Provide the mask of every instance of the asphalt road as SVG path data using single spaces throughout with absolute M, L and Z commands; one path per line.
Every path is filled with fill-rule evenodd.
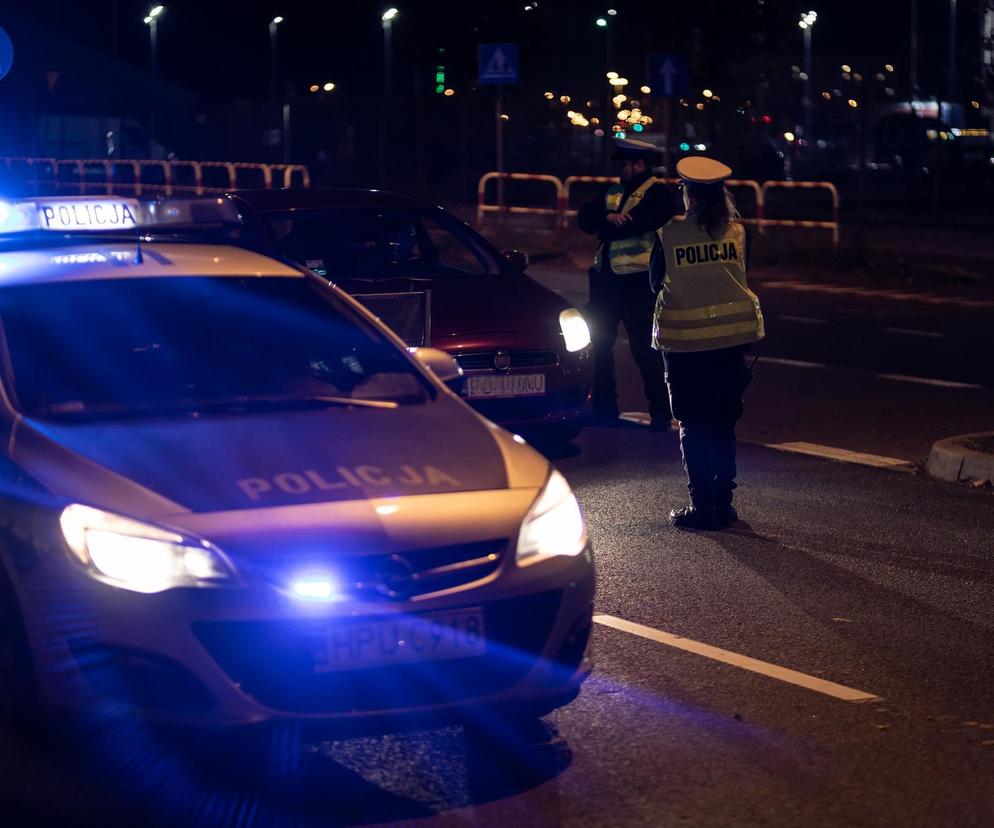
M 0 754 L 0 807 L 20 809 L 0 824 L 329 825 L 771 825 L 988 826 L 994 820 L 994 494 L 932 480 L 913 468 L 896 471 L 767 448 L 768 444 L 796 441 L 917 461 L 938 436 L 990 428 L 994 399 L 982 349 L 994 310 L 987 307 L 776 286 L 759 282 L 771 333 L 747 400 L 737 501 L 742 520 L 732 531 L 682 534 L 667 525 L 666 513 L 686 497 L 676 432 L 654 434 L 632 423 L 586 429 L 572 449 L 553 458 L 573 484 L 586 513 L 599 565 L 594 674 L 576 702 L 546 718 L 543 730 L 500 751 L 452 729 L 334 742 L 302 743 L 287 729 L 265 763 L 214 760 L 210 743 L 173 753 L 151 740 L 140 725 L 90 730 L 81 755 Z M 635 375 L 622 369 L 622 407 L 642 409 Z M 889 329 L 941 332 L 943 338 L 893 333 Z M 569 274 L 543 273 L 543 280 L 570 279 Z M 967 387 L 923 383 L 935 379 Z

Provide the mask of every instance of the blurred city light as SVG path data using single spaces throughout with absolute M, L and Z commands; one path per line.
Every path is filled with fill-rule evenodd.
M 322 87 L 324 91 L 330 91 L 334 90 L 335 86 L 336 85 L 332 82 L 326 82 Z
M 606 18 L 602 17 L 598 17 L 595 22 L 597 26 L 603 28 L 608 25 Z
M 548 100 L 553 100 L 555 97 L 554 93 L 550 91 L 544 93 L 544 97 Z
M 444 96 L 449 97 L 453 96 L 455 94 L 455 90 L 451 88 L 446 88 L 444 92 Z
M 848 105 L 853 108 L 855 108 L 858 106 L 858 102 L 854 99 L 850 98 L 848 101 Z
M 651 94 L 651 89 L 648 85 L 644 85 L 640 87 L 640 91 L 645 94 Z
M 310 85 L 309 90 L 312 93 L 316 93 L 321 90 L 320 89 L 321 87 L 317 84 L 314 84 Z
M 384 22 L 388 22 L 394 19 L 399 13 L 398 9 L 394 8 L 390 8 L 382 14 L 381 19 Z
M 813 27 L 817 19 L 817 13 L 813 11 L 802 13 L 801 18 L 798 24 L 801 29 L 807 29 Z
M 272 19 L 271 23 L 274 25 L 278 25 L 282 23 L 284 21 L 284 17 L 280 16 L 277 16 Z
M 712 90 L 705 88 L 702 92 L 702 96 L 706 98 L 711 98 L 713 94 Z
M 792 142 L 796 139 L 794 133 L 788 131 L 783 134 L 784 139 L 788 142 Z
M 606 76 L 610 81 L 619 77 L 618 73 L 613 71 L 606 72 Z

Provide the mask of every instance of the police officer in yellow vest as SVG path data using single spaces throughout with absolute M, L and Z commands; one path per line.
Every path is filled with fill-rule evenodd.
M 722 529 L 738 519 L 732 500 L 736 474 L 735 425 L 743 412 L 742 395 L 750 376 L 744 358 L 750 344 L 764 338 L 764 328 L 759 299 L 747 286 L 747 235 L 723 182 L 733 172 L 725 164 L 700 155 L 682 158 L 677 164 L 687 213 L 684 221 L 672 221 L 658 232 L 650 269 L 651 286 L 657 293 L 651 345 L 662 352 L 673 415 L 680 423 L 681 448 L 691 502 L 689 506 L 672 510 L 669 520 L 682 529 Z
M 578 218 L 581 229 L 599 239 L 599 244 L 589 276 L 589 302 L 584 312 L 590 323 L 595 365 L 593 396 L 594 418 L 597 422 L 617 420 L 618 410 L 613 354 L 619 321 L 623 322 L 628 334 L 630 350 L 642 377 L 653 430 L 667 430 L 671 420 L 662 364 L 658 354 L 649 346 L 652 318 L 652 297 L 645 288 L 650 256 L 656 230 L 668 222 L 674 213 L 673 199 L 666 184 L 652 175 L 651 168 L 656 151 L 652 143 L 630 140 L 615 140 L 614 160 L 620 162 L 620 182 L 612 186 L 601 196 L 581 208 Z

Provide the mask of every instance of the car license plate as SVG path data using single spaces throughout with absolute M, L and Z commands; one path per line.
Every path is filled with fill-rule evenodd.
M 545 374 L 498 374 L 467 377 L 467 397 L 472 399 L 506 397 L 529 396 L 539 396 L 545 394 Z
M 335 622 L 329 629 L 324 649 L 315 654 L 315 672 L 333 672 L 417 662 L 442 661 L 484 655 L 486 650 L 483 610 L 479 607 L 424 614 L 405 614 L 362 621 Z

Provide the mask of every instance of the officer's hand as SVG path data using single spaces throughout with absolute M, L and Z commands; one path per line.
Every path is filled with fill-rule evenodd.
M 619 227 L 631 220 L 631 216 L 629 214 L 615 213 L 611 213 L 606 216 L 607 221 L 615 227 Z

